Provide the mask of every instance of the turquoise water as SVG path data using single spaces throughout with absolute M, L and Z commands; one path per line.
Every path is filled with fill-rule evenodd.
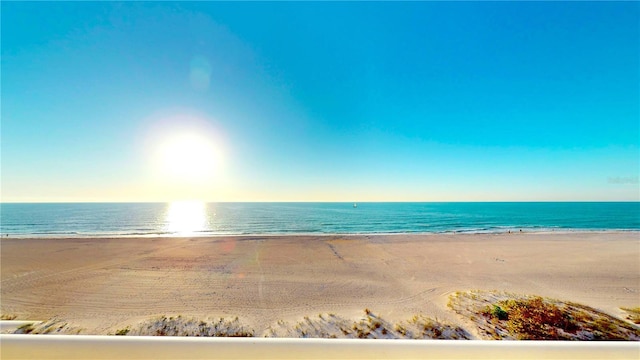
M 483 233 L 515 231 L 628 230 L 640 230 L 640 202 L 604 202 L 548 203 L 529 202 L 525 203 L 358 203 L 356 208 L 353 203 L 63 203 L 34 204 L 30 203 L 0 203 L 0 232 L 14 237 L 125 236 L 175 236 L 253 234 L 358 234 L 381 233 L 445 233 L 450 232 Z

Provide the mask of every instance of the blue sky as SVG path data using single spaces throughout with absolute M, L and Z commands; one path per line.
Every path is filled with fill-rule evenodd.
M 290 3 L 106 3 L 2 3 L 2 108 L 1 139 L 2 201 L 167 201 L 192 198 L 211 201 L 496 201 L 639 200 L 640 3 L 570 2 Z M 214 151 L 190 155 L 190 144 L 167 145 L 184 130 L 198 135 Z M 179 151 L 181 165 L 164 159 L 170 151 Z

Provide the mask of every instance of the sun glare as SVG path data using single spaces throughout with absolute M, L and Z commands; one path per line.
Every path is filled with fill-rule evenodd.
M 205 229 L 206 225 L 206 203 L 199 201 L 176 201 L 168 204 L 165 221 L 166 225 L 166 231 L 173 234 L 180 235 L 191 235 Z
M 202 201 L 218 198 L 228 183 L 228 175 L 226 174 L 227 150 L 224 130 L 216 125 L 216 120 L 203 115 L 191 114 L 187 110 L 172 114 L 168 111 L 150 114 L 143 144 L 146 159 L 148 191 L 154 194 L 163 201 L 172 201 L 190 199 Z
M 182 182 L 200 182 L 210 180 L 215 176 L 217 171 L 219 162 L 217 149 L 212 141 L 203 135 L 192 133 L 181 134 L 173 135 L 161 143 L 157 156 L 157 162 L 161 173 L 165 176 L 173 180 L 178 180 Z

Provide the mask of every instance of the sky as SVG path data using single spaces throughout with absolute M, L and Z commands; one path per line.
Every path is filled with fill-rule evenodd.
M 210 201 L 640 201 L 640 143 L 640 2 L 324 2 L 194 3 L 150 2 L 71 2 L 17 3 L 1 2 L 1 202 L 168 201 L 192 199 Z

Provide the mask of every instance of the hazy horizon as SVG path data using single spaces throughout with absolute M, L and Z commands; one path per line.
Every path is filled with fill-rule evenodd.
M 160 204 L 183 203 L 192 203 L 194 202 L 212 204 L 219 203 L 299 203 L 317 203 L 321 204 L 325 203 L 330 204 L 362 204 L 385 203 L 414 203 L 418 204 L 458 203 L 548 203 L 636 203 L 640 201 L 636 200 L 604 201 L 592 201 L 588 200 L 580 201 L 571 200 L 563 201 L 547 201 L 543 200 L 529 201 L 418 201 L 328 201 L 211 201 L 196 199 L 185 199 L 183 200 L 157 201 L 48 201 L 44 202 L 32 201 L 2 201 L 0 204 L 129 204 Z
M 222 202 L 610 202 L 640 201 L 640 2 L 578 2 L 256 3 L 144 3 L 136 2 L 58 3 L 2 2 L 1 202 L 169 202 L 179 200 Z

